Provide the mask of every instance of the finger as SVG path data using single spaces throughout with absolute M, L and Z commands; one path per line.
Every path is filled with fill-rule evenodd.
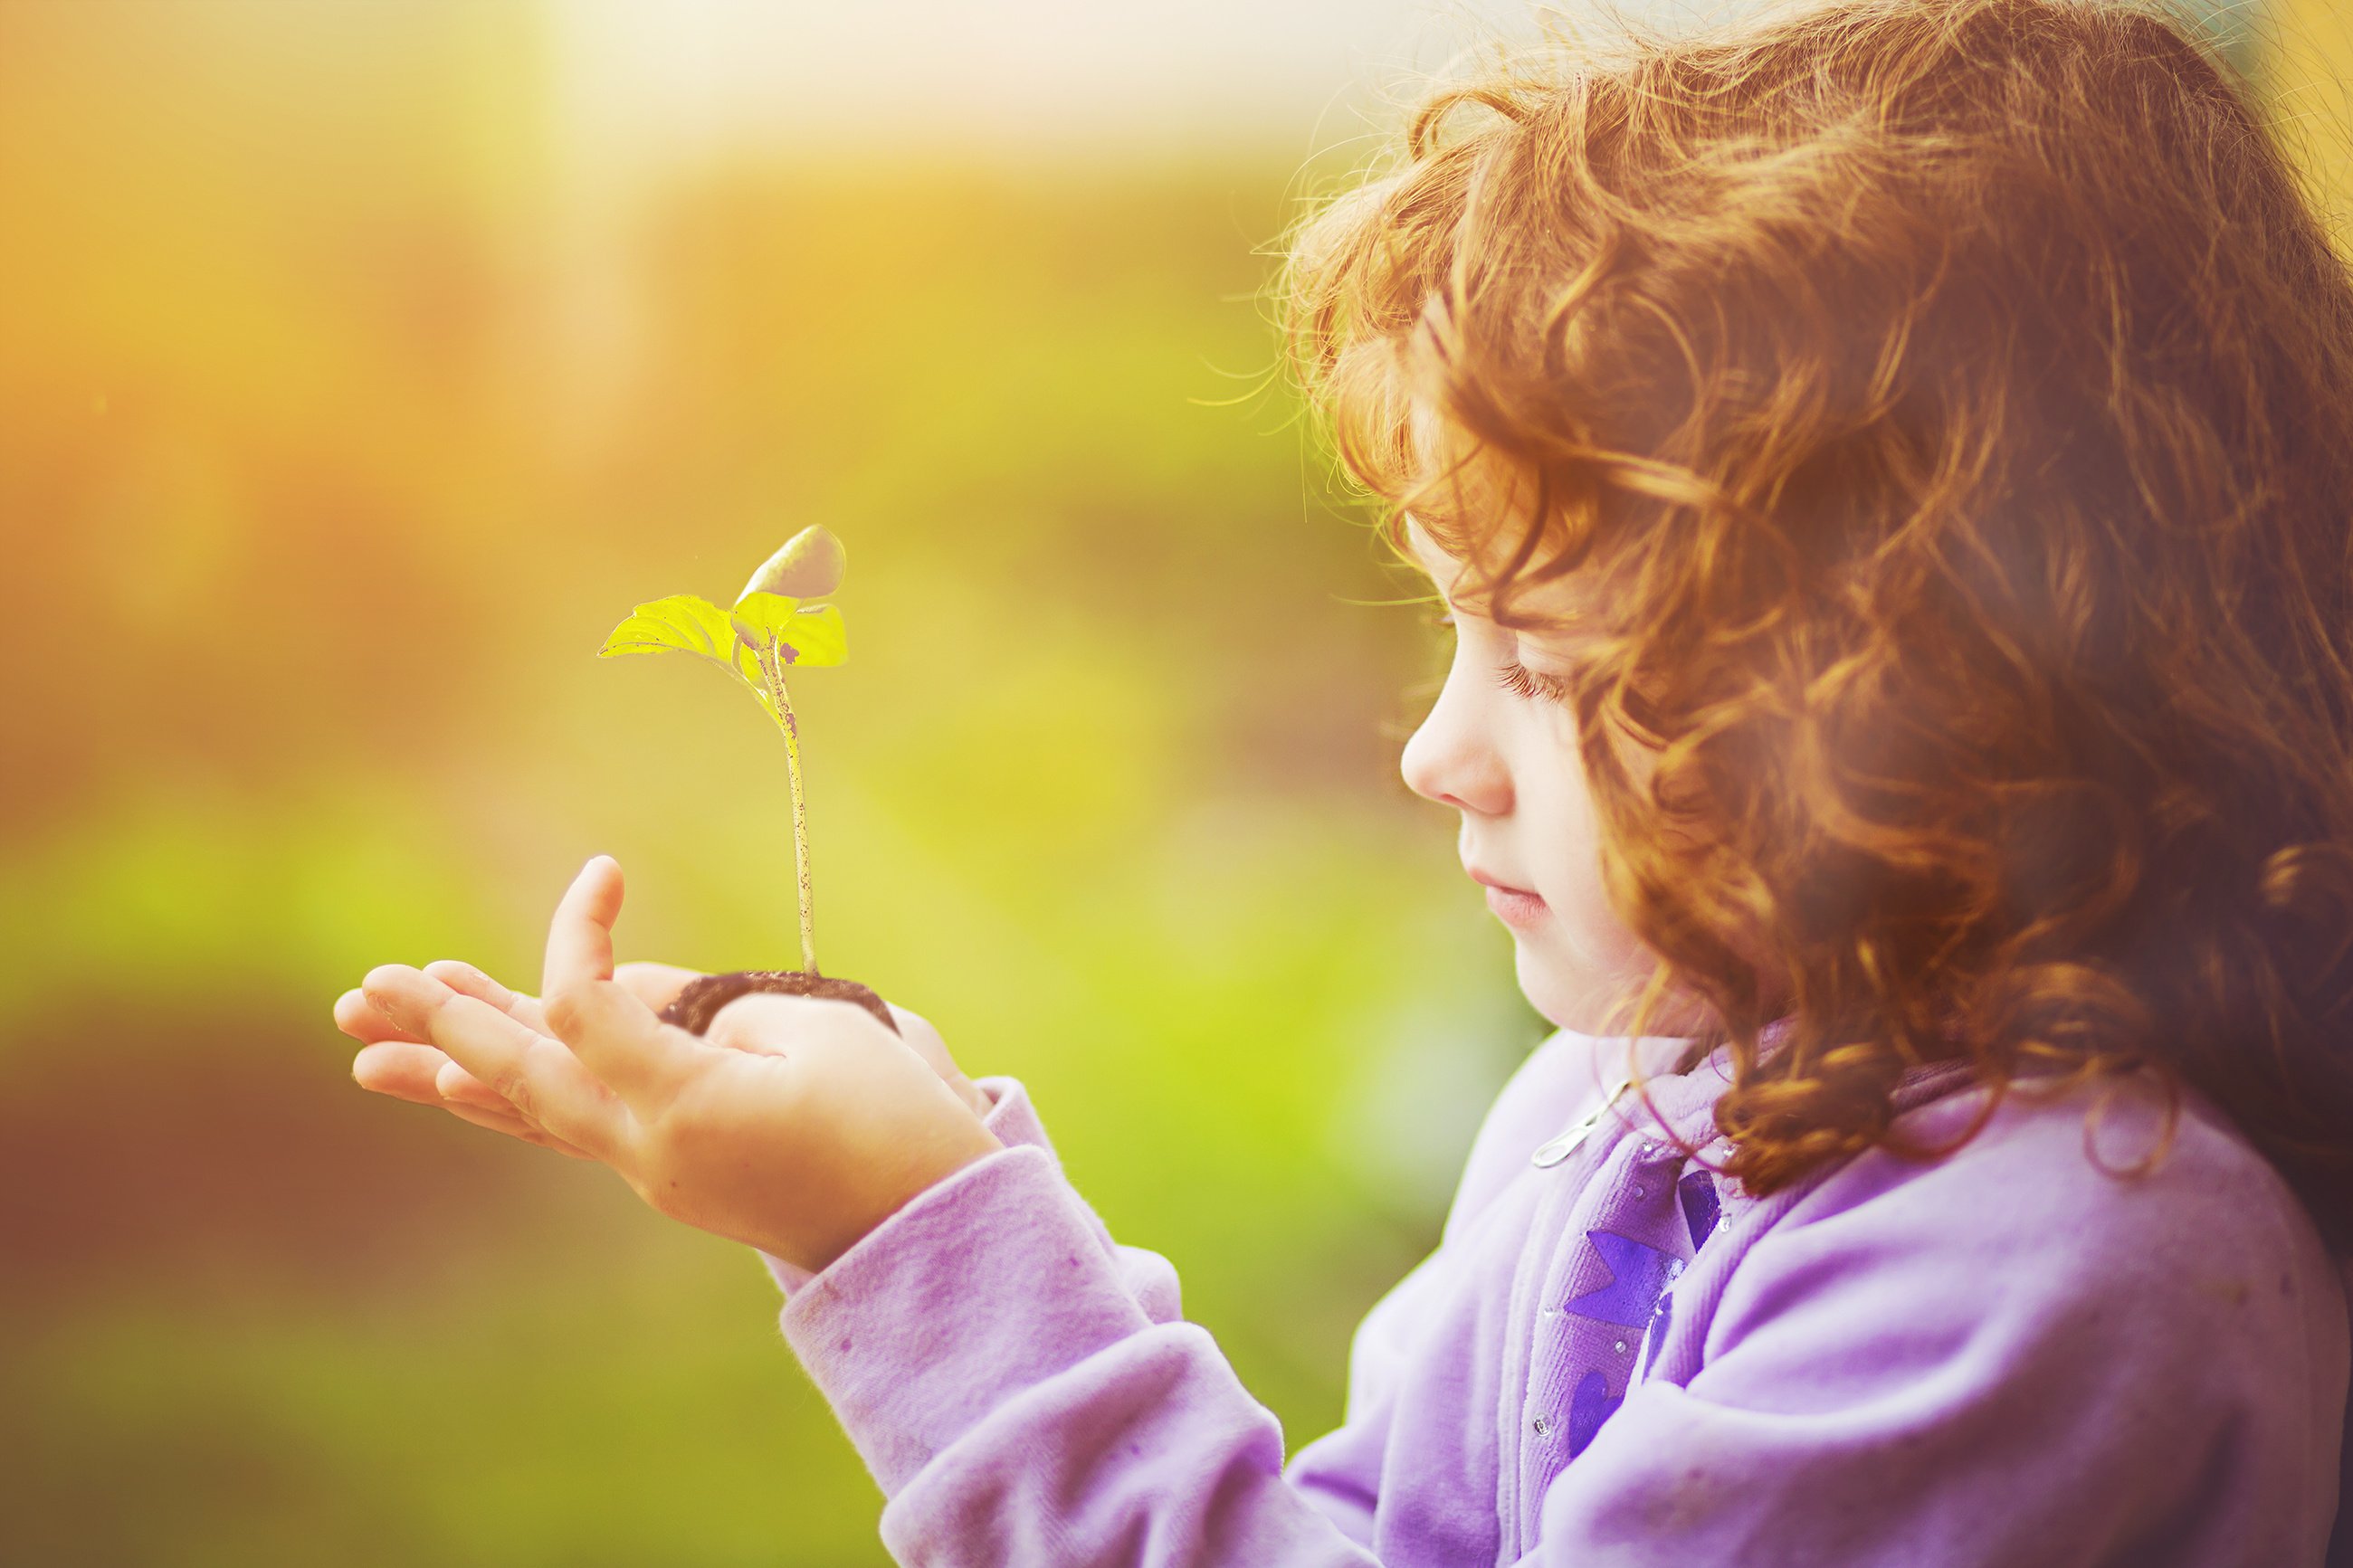
M 635 1110 L 649 1113 L 666 1103 L 691 1069 L 702 1045 L 683 1030 L 662 1024 L 646 1004 L 612 979 L 571 984 L 548 994 L 545 1010 L 552 1031 L 577 1059 Z
M 674 965 L 639 961 L 620 964 L 616 967 L 613 977 L 616 982 L 657 1012 L 669 1005 L 689 983 L 701 977 L 701 972 Z
M 353 1077 L 362 1089 L 421 1104 L 439 1105 L 443 1098 L 437 1085 L 438 1073 L 449 1058 L 435 1047 L 405 1041 L 385 1041 L 371 1044 L 357 1054 L 353 1064 Z
M 363 985 L 371 1001 L 406 1028 L 418 1032 L 491 1090 L 503 1097 L 524 1120 L 574 1145 L 598 1153 L 622 1146 L 631 1130 L 628 1110 L 571 1051 L 479 999 L 455 991 L 437 979 L 403 965 L 385 965 L 370 973 Z
M 445 1058 L 436 1075 L 434 1086 L 441 1100 L 453 1105 L 465 1104 L 489 1110 L 513 1113 L 512 1104 L 454 1061 Z
M 366 1048 L 355 1058 L 353 1075 L 363 1087 L 396 1098 L 444 1110 L 467 1121 L 577 1158 L 587 1159 L 593 1156 L 525 1122 L 504 1100 L 478 1089 L 487 1099 L 485 1103 L 454 1102 L 442 1089 L 443 1080 L 451 1073 L 473 1081 L 442 1052 L 433 1047 L 385 1041 Z
M 620 911 L 624 891 L 620 868 L 609 856 L 593 856 L 575 878 L 561 900 L 551 923 L 545 955 L 541 997 L 551 1000 L 565 988 L 612 980 L 614 971 L 611 929 Z
M 501 1113 L 470 1106 L 451 1105 L 447 1107 L 452 1115 L 479 1126 L 505 1133 L 523 1142 L 578 1159 L 587 1160 L 595 1157 L 581 1150 L 537 1129 L 511 1113 Z
M 444 1085 L 451 1073 L 473 1085 L 473 1076 L 432 1047 L 413 1047 L 406 1041 L 384 1041 L 353 1058 L 351 1075 L 364 1088 L 403 1100 L 438 1107 L 453 1116 L 575 1159 L 596 1159 L 591 1154 L 537 1129 L 516 1113 L 513 1106 L 475 1083 L 482 1101 L 452 1100 Z
M 333 1021 L 340 1031 L 365 1045 L 392 1040 L 414 1040 L 371 1004 L 361 990 L 353 989 L 338 997 L 332 1008 Z
M 480 1083 L 440 1050 L 431 1046 L 397 1041 L 378 1043 L 364 1049 L 354 1058 L 353 1078 L 363 1088 L 406 1100 L 439 1107 L 453 1102 L 471 1104 L 486 1110 L 512 1114 L 515 1107 Z
M 576 1158 L 594 1158 L 584 1152 L 526 1123 L 505 1100 L 493 1098 L 493 1104 L 453 1103 L 438 1090 L 438 1073 L 461 1072 L 438 1048 L 403 1042 L 384 1042 L 364 1050 L 355 1060 L 353 1076 L 364 1088 L 394 1098 L 441 1109 L 471 1122 Z
M 456 960 L 439 960 L 425 966 L 424 973 L 461 993 L 484 1001 L 541 1034 L 547 1034 L 543 1009 L 538 998 L 516 993 L 470 963 Z

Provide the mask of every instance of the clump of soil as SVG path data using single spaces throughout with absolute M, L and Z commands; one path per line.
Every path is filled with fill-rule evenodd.
M 752 993 L 774 993 L 848 1001 L 862 1007 L 895 1034 L 899 1029 L 887 1005 L 873 990 L 857 982 L 800 971 L 745 971 L 703 975 L 689 982 L 659 1016 L 663 1022 L 679 1026 L 700 1037 L 724 1005 Z

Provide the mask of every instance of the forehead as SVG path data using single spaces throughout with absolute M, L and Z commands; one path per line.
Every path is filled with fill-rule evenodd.
M 1403 500 L 1401 542 L 1415 566 L 1431 578 L 1457 608 L 1485 615 L 1490 595 L 1482 591 L 1507 564 L 1535 521 L 1540 489 L 1524 467 L 1466 436 L 1449 422 L 1433 417 L 1424 420 L 1419 440 L 1425 453 L 1425 472 Z M 1556 583 L 1516 585 L 1512 594 L 1512 614 L 1541 613 L 1559 596 Z M 1540 548 L 1533 563 L 1541 566 L 1545 552 Z
M 1441 550 L 1418 518 L 1407 512 L 1403 531 L 1406 548 L 1414 563 L 1443 589 L 1449 586 L 1462 569 L 1462 563 Z
M 1542 583 L 1521 584 L 1511 596 L 1510 613 L 1516 628 L 1542 637 L 1591 629 L 1591 607 L 1582 571 Z M 1484 617 L 1491 609 L 1486 595 L 1476 592 L 1479 580 L 1470 573 L 1468 562 L 1442 548 L 1419 519 L 1408 512 L 1402 531 L 1404 544 L 1415 565 L 1430 577 L 1454 608 Z M 1457 599 L 1456 587 L 1464 589 L 1464 598 Z

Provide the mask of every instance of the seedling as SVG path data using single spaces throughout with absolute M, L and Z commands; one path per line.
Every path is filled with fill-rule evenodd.
M 639 605 L 608 635 L 598 657 L 667 652 L 685 652 L 716 665 L 751 693 L 778 727 L 786 742 L 803 970 L 747 972 L 702 977 L 686 989 L 664 1016 L 700 1033 L 722 1005 L 746 991 L 769 990 L 829 995 L 857 1001 L 895 1030 L 895 1023 L 876 994 L 856 983 L 820 976 L 816 957 L 806 809 L 797 720 L 786 684 L 785 670 L 833 666 L 846 662 L 846 630 L 838 606 L 812 603 L 839 588 L 847 563 L 839 540 L 820 524 L 800 531 L 754 572 L 730 609 L 694 595 L 680 594 Z

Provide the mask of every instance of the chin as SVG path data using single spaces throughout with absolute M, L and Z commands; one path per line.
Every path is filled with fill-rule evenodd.
M 1524 995 L 1533 1007 L 1554 1026 L 1582 1034 L 1599 1035 L 1609 1028 L 1611 997 L 1599 993 L 1586 977 L 1563 975 L 1523 942 L 1517 947 L 1514 973 Z
M 1616 980 L 1603 978 L 1591 963 L 1567 963 L 1523 938 L 1516 943 L 1515 973 L 1524 996 L 1543 1017 L 1558 1028 L 1598 1037 L 1623 1036 L 1630 1021 L 1630 1004 L 1643 984 L 1638 953 L 1628 957 Z M 1655 1036 L 1689 1036 L 1696 1026 L 1694 1011 L 1671 998 L 1659 1016 L 1653 1019 L 1649 1032 Z

